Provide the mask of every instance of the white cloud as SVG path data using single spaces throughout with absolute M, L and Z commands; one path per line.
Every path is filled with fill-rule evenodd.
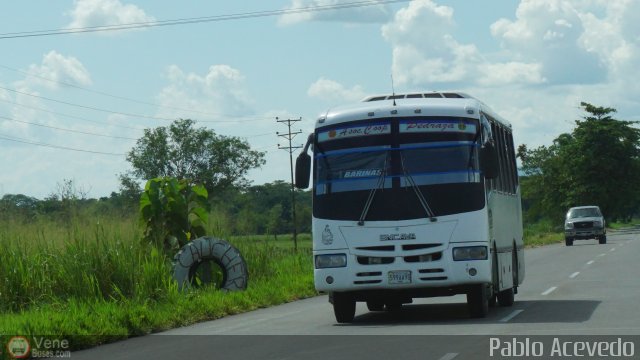
M 547 80 L 541 74 L 542 64 L 532 63 L 510 62 L 504 63 L 485 63 L 478 66 L 479 73 L 478 84 L 486 86 L 497 86 L 521 83 L 530 84 L 542 84 Z
M 382 27 L 382 34 L 392 47 L 392 71 L 398 84 L 416 88 L 437 89 L 457 88 L 483 100 L 499 113 L 512 122 L 517 143 L 525 143 L 533 147 L 548 144 L 561 133 L 571 131 L 575 120 L 584 115 L 579 105 L 582 100 L 601 106 L 617 107 L 619 117 L 623 119 L 640 119 L 640 71 L 640 26 L 635 18 L 640 11 L 640 2 L 628 0 L 615 1 L 521 0 L 513 19 L 496 19 L 489 29 L 502 48 L 500 52 L 486 53 L 475 45 L 462 43 L 453 36 L 456 30 L 455 15 L 453 9 L 430 0 L 414 0 L 396 13 L 394 19 Z
M 415 0 L 397 12 L 393 20 L 381 27 L 383 36 L 391 45 L 393 57 L 392 70 L 399 84 L 459 87 L 460 84 L 478 83 L 487 86 L 494 86 L 519 84 L 524 85 L 599 84 L 610 78 L 618 78 L 635 70 L 640 64 L 637 59 L 640 54 L 640 27 L 633 16 L 640 10 L 640 4 L 631 0 L 610 2 L 597 0 L 580 2 L 564 0 L 522 0 L 517 9 L 514 19 L 499 18 L 490 27 L 491 33 L 500 43 L 503 49 L 498 59 L 488 60 L 486 55 L 473 44 L 462 44 L 452 36 L 456 27 L 453 8 L 440 5 L 431 0 Z
M 334 102 L 353 102 L 358 101 L 364 98 L 366 94 L 362 87 L 358 85 L 356 85 L 349 89 L 344 87 L 343 85 L 333 80 L 321 78 L 309 86 L 307 92 L 308 96 Z
M 215 118 L 221 120 L 230 117 L 238 117 L 252 114 L 252 102 L 245 84 L 245 78 L 240 71 L 228 65 L 212 65 L 206 74 L 186 73 L 176 65 L 172 65 L 167 68 L 165 75 L 170 84 L 163 88 L 158 96 L 160 105 L 164 106 L 159 115 L 164 117 L 179 118 L 208 119 Z M 181 111 L 177 109 L 193 109 L 199 113 Z
M 145 13 L 145 11 L 135 5 L 122 3 L 118 0 L 74 0 L 74 8 L 69 12 L 73 21 L 67 27 L 72 28 L 115 25 L 155 21 L 155 18 Z
M 81 62 L 76 58 L 72 56 L 66 57 L 52 49 L 51 51 L 44 55 L 41 65 L 33 64 L 29 66 L 28 72 L 36 76 L 25 79 L 29 84 L 36 85 L 41 85 L 51 89 L 57 89 L 61 86 L 58 82 L 68 83 L 73 85 L 86 86 L 92 83 L 90 74 Z
M 389 19 L 391 12 L 387 5 L 381 4 L 359 7 L 349 7 L 347 4 L 354 1 L 344 0 L 292 0 L 290 5 L 284 9 L 293 11 L 279 17 L 278 24 L 285 26 L 310 21 L 332 21 L 350 23 L 379 23 L 387 21 Z M 318 10 L 312 11 L 303 11 L 309 8 L 318 8 Z M 324 8 L 328 10 L 320 10 Z
M 480 54 L 475 45 L 459 43 L 451 34 L 455 27 L 452 8 L 439 5 L 430 0 L 414 0 L 406 7 L 399 10 L 392 21 L 382 26 L 382 35 L 393 46 L 392 54 L 393 58 L 392 71 L 395 79 L 399 85 L 408 85 L 417 86 L 438 83 L 458 84 L 475 76 L 476 68 L 482 61 Z
M 518 7 L 515 20 L 501 19 L 492 24 L 491 29 L 493 36 L 500 40 L 503 48 L 511 52 L 514 58 L 540 63 L 542 75 L 550 84 L 598 83 L 606 78 L 607 70 L 598 54 L 591 49 L 584 46 L 584 36 L 588 30 L 583 21 L 584 18 L 591 15 L 585 6 L 594 7 L 590 2 L 578 2 L 563 0 L 523 0 Z

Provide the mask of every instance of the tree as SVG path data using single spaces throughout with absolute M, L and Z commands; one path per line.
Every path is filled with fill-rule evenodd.
M 140 217 L 145 227 L 143 242 L 150 243 L 170 254 L 186 244 L 193 239 L 206 235 L 205 225 L 208 219 L 208 194 L 204 186 L 188 184 L 186 180 L 178 180 L 174 178 L 165 177 L 152 179 L 148 181 L 140 199 Z
M 640 189 L 633 183 L 640 174 L 640 130 L 631 126 L 635 122 L 616 120 L 611 115 L 617 111 L 612 108 L 595 106 L 582 101 L 581 105 L 587 114 L 582 120 L 577 120 L 575 129 L 569 134 L 560 134 L 549 147 L 543 146 L 529 151 L 523 144 L 518 148 L 518 156 L 522 161 L 522 169 L 527 176 L 523 183 L 523 199 L 531 205 L 531 210 L 540 217 L 545 216 L 559 223 L 562 219 L 562 213 L 571 206 L 586 205 L 598 205 L 608 219 L 628 219 L 638 208 L 637 204 L 640 199 Z
M 179 179 L 185 179 L 192 183 L 202 183 L 210 194 L 231 186 L 245 186 L 249 183 L 245 177 L 248 171 L 264 164 L 264 153 L 252 150 L 247 142 L 236 137 L 229 137 L 216 134 L 213 130 L 204 128 L 194 128 L 195 122 L 189 119 L 181 119 L 174 122 L 168 127 L 158 127 L 154 129 L 145 129 L 143 137 L 138 140 L 135 146 L 127 155 L 127 159 L 134 169 L 128 174 L 122 174 L 120 178 L 124 188 L 130 188 L 130 179 L 145 180 L 161 177 L 171 177 Z
M 28 220 L 32 218 L 36 215 L 39 203 L 38 199 L 21 194 L 5 194 L 0 200 L 0 218 L 9 217 L 19 217 L 25 220 Z

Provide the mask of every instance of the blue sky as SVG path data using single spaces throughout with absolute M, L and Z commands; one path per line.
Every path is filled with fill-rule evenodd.
M 6 39 L 0 39 L 0 132 L 0 194 L 19 193 L 44 198 L 64 179 L 71 179 L 91 197 L 106 196 L 118 188 L 117 175 L 130 169 L 125 157 L 57 149 L 10 141 L 2 137 L 120 155 L 131 149 L 142 128 L 168 125 L 169 121 L 151 118 L 191 118 L 220 134 L 244 137 L 255 148 L 267 152 L 267 164 L 249 175 L 254 184 L 289 179 L 288 153 L 277 149 L 276 131 L 286 130 L 274 118 L 302 118 L 299 128 L 308 133 L 317 115 L 332 106 L 357 101 L 366 95 L 390 92 L 390 74 L 394 75 L 396 91 L 461 89 L 483 100 L 513 124 L 516 144 L 547 145 L 560 133 L 570 131 L 574 120 L 581 116 L 580 101 L 617 108 L 620 119 L 640 120 L 640 74 L 640 25 L 633 17 L 640 12 L 640 1 L 540 0 L 470 2 L 459 0 L 415 0 L 350 9 L 112 32 Z M 0 33 L 120 24 L 349 3 L 355 0 L 215 1 L 70 0 L 66 1 L 17 1 L 4 5 Z M 51 126 L 77 132 L 54 130 Z

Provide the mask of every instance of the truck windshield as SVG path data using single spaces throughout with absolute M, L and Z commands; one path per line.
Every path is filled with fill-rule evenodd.
M 567 217 L 571 219 L 576 218 L 596 217 L 600 217 L 602 215 L 601 214 L 598 208 L 578 208 L 574 209 L 571 209 Z
M 484 206 L 483 184 L 478 168 L 477 119 L 422 118 L 408 120 L 391 120 L 387 123 L 377 123 L 377 126 L 387 126 L 385 132 L 370 135 L 353 128 L 347 130 L 360 135 L 347 136 L 335 139 L 340 132 L 330 130 L 318 131 L 315 149 L 314 216 L 321 218 L 348 220 L 357 220 L 371 190 L 378 188 L 366 220 L 396 220 L 428 217 L 412 184 L 416 186 L 435 216 L 478 210 Z M 444 131 L 436 126 L 455 125 L 452 131 Z M 335 135 L 330 142 L 327 132 Z

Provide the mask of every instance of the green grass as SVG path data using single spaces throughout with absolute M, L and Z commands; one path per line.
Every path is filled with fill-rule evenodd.
M 637 226 L 635 225 L 640 225 L 640 219 L 632 219 L 632 220 L 628 222 L 624 221 L 620 221 L 612 222 L 607 223 L 607 228 L 609 228 L 615 230 L 623 228 L 627 228 Z
M 525 223 L 523 235 L 525 246 L 530 247 L 535 247 L 564 241 L 564 234 L 562 229 L 554 225 L 549 221 L 542 220 L 535 223 Z
M 43 335 L 63 337 L 70 340 L 74 349 L 83 348 L 132 336 L 147 334 L 316 295 L 313 283 L 313 270 L 310 234 L 298 235 L 298 251 L 293 250 L 292 235 L 248 236 L 229 236 L 210 230 L 214 236 L 226 239 L 239 249 L 248 264 L 249 276 L 248 290 L 241 292 L 225 292 L 209 287 L 180 292 L 171 278 L 171 264 L 168 258 L 154 249 L 140 243 L 142 229 L 136 218 L 77 218 L 70 222 L 36 219 L 28 221 L 13 220 L 0 220 L 0 334 Z M 537 246 L 563 241 L 562 229 L 554 227 L 549 221 L 526 225 L 524 231 L 525 245 Z
M 0 223 L 0 334 L 39 335 L 63 336 L 71 341 L 74 348 L 80 348 L 131 336 L 149 333 L 273 305 L 315 295 L 310 235 L 304 234 L 298 237 L 298 251 L 294 251 L 291 236 L 259 236 L 225 237 L 241 251 L 249 270 L 248 290 L 241 292 L 225 292 L 209 287 L 180 293 L 171 278 L 171 264 L 168 258 L 154 249 L 140 244 L 141 231 L 136 220 L 106 219 L 98 221 L 78 219 L 67 225 L 53 221 L 41 220 L 26 222 L 7 220 Z

